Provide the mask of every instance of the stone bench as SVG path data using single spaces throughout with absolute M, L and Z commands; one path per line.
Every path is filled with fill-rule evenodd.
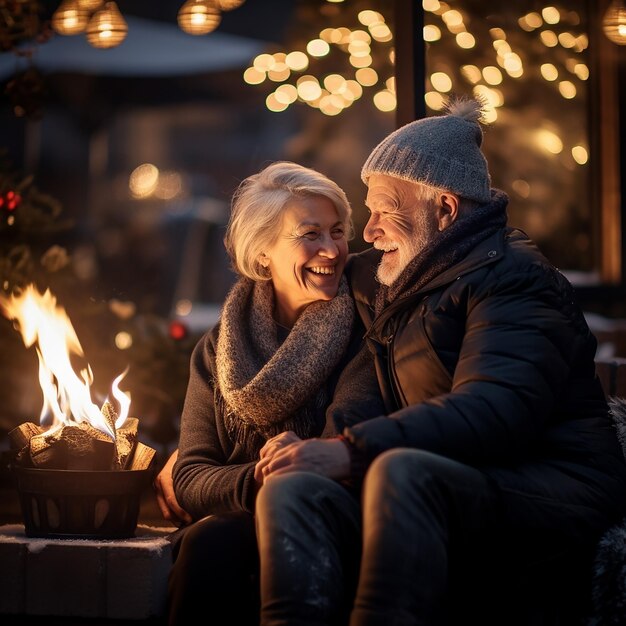
M 0 624 L 3 614 L 101 618 L 116 620 L 144 620 L 163 615 L 167 594 L 167 579 L 171 564 L 171 544 L 165 537 L 174 528 L 158 528 L 138 525 L 134 538 L 105 540 L 28 538 L 21 524 L 8 524 L 0 527 Z
M 135 538 L 116 540 L 60 539 L 27 538 L 21 524 L 8 524 L 0 527 L 0 624 L 3 615 L 55 616 L 109 619 L 114 620 L 148 620 L 163 616 L 167 594 L 167 579 L 171 564 L 171 545 L 165 537 L 175 528 L 161 528 L 138 525 Z M 593 570 L 593 612 L 588 626 L 615 626 L 626 624 L 626 519 L 606 533 L 599 543 Z M 596 359 L 596 370 L 607 397 L 626 397 L 626 358 Z

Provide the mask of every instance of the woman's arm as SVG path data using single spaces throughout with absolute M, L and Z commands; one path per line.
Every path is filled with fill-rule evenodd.
M 170 456 L 165 464 L 154 480 L 154 488 L 158 506 L 164 518 L 177 526 L 183 526 L 191 523 L 192 519 L 190 515 L 180 505 L 176 497 L 174 490 L 172 473 L 173 467 L 178 457 L 178 448 Z
M 242 510 L 251 512 L 257 488 L 253 477 L 255 461 L 251 460 L 233 443 L 224 423 L 221 402 L 214 388 L 215 364 L 215 345 L 218 329 L 216 328 L 200 340 L 191 357 L 189 382 L 181 419 L 178 458 L 173 468 L 173 479 L 175 495 L 181 507 L 195 519 L 214 513 Z

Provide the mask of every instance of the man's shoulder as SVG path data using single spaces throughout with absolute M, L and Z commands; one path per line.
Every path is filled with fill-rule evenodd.
M 382 252 L 371 247 L 363 251 L 349 254 L 345 270 L 349 280 L 360 278 L 366 279 L 371 278 L 375 279 L 376 271 L 382 256 Z
M 507 247 L 509 256 L 512 262 L 516 264 L 540 264 L 548 266 L 552 265 L 542 252 L 537 244 L 529 235 L 519 228 L 508 228 L 506 232 L 505 241 L 505 246 Z
M 376 278 L 376 271 L 382 255 L 382 252 L 373 248 L 369 248 L 361 252 L 350 254 L 347 261 L 345 271 L 349 283 L 355 299 L 362 301 L 369 302 L 373 301 L 378 285 Z

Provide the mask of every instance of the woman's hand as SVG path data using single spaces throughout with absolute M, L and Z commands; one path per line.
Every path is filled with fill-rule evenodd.
M 279 450 L 290 444 L 302 440 L 292 431 L 286 431 L 268 440 L 260 450 L 260 461 L 256 464 L 254 477 L 258 484 L 262 485 L 264 478 L 264 469 Z
M 350 476 L 350 454 L 344 443 L 339 439 L 335 438 L 327 439 L 315 439 L 303 440 L 299 439 L 288 443 L 283 446 L 274 447 L 271 455 L 261 459 L 255 470 L 255 478 L 261 482 L 269 477 L 293 471 L 310 471 L 338 481 Z M 270 440 L 265 444 L 267 446 L 274 440 Z
M 165 464 L 155 479 L 153 484 L 158 505 L 164 518 L 172 523 L 176 526 L 183 526 L 191 523 L 192 519 L 190 515 L 180 506 L 175 495 L 172 476 L 172 470 L 178 456 L 178 449 L 176 449 Z

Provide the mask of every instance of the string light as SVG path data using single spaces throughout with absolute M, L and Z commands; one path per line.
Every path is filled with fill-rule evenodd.
M 465 31 L 457 34 L 455 39 L 458 46 L 464 49 L 470 49 L 474 47 L 476 43 L 474 36 L 470 33 Z
M 423 29 L 423 37 L 424 41 L 429 42 L 433 42 L 441 39 L 441 32 L 439 28 L 435 25 L 425 25 Z
M 497 110 L 504 105 L 506 93 L 493 87 L 513 79 L 523 79 L 527 71 L 526 50 L 514 51 L 511 46 L 516 39 L 507 37 L 504 28 L 490 27 L 489 32 L 496 55 L 494 60 L 498 63 L 480 68 L 475 65 L 461 65 L 459 69 L 462 77 L 487 104 L 486 122 L 493 122 L 498 116 Z M 554 6 L 547 6 L 539 12 L 526 13 L 516 21 L 519 29 L 528 33 L 536 32 L 535 36 L 541 44 L 547 48 L 561 47 L 573 53 L 582 53 L 588 46 L 587 33 L 572 32 L 570 25 L 580 24 L 578 13 L 564 11 Z M 424 28 L 424 40 L 432 43 L 445 38 L 445 29 L 450 32 L 459 48 L 467 48 L 477 44 L 469 30 L 469 22 L 462 12 L 451 9 L 447 3 L 423 0 L 423 8 L 435 14 L 435 22 L 439 19 L 442 25 L 426 24 Z M 578 97 L 580 88 L 577 83 L 565 79 L 565 72 L 572 74 L 581 82 L 589 78 L 589 69 L 575 54 L 564 61 L 562 70 L 552 63 L 542 63 L 538 69 L 541 77 L 552 84 L 562 98 L 570 100 Z M 456 88 L 454 71 L 445 65 L 429 77 L 430 89 L 424 97 L 428 109 L 440 110 L 446 94 Z M 556 133 L 541 133 L 537 138 L 537 144 L 552 154 L 557 154 L 564 149 Z M 577 164 L 585 164 L 586 160 L 582 147 L 575 151 Z M 622 30 L 626 41 L 626 13 L 625 9 L 625 24 Z M 620 0 L 618 4 L 624 5 L 625 0 Z
M 62 0 L 59 6 L 52 16 L 51 23 L 53 29 L 60 35 L 74 35 L 86 31 L 88 43 L 98 48 L 110 48 L 118 45 L 126 38 L 128 26 L 115 2 L 104 2 L 104 0 Z M 202 35 L 214 31 L 221 22 L 221 12 L 231 11 L 242 6 L 246 0 L 186 0 L 178 11 L 178 24 L 183 31 L 193 35 Z
M 93 46 L 99 48 L 110 48 L 119 45 L 126 37 L 128 30 L 127 24 L 119 10 L 115 2 L 106 2 L 103 7 L 95 12 L 92 16 L 87 26 L 86 34 L 88 42 Z
M 382 14 L 371 9 L 358 12 L 358 21 L 366 28 L 330 27 L 323 29 L 303 45 L 304 51 L 297 50 L 287 53 L 259 54 L 242 74 L 246 84 L 261 84 L 267 80 L 278 82 L 290 80 L 293 84 L 286 82 L 266 97 L 266 107 L 273 112 L 283 111 L 296 101 L 315 108 L 325 115 L 334 116 L 339 114 L 363 96 L 364 88 L 373 87 L 379 82 L 378 73 L 373 68 L 375 54 L 373 48 L 378 43 L 387 43 L 393 39 L 393 35 Z M 352 79 L 346 71 L 341 74 L 336 72 L 318 77 L 312 74 L 296 77 L 297 73 L 313 71 L 312 64 L 319 63 L 336 49 L 346 55 L 350 68 L 354 73 Z M 383 88 L 379 88 L 372 97 L 373 104 L 381 111 L 394 111 L 397 107 L 395 80 L 387 80 Z M 385 63 L 394 64 L 393 48 L 389 53 L 384 55 Z M 433 40 L 442 32 L 438 29 L 432 33 Z M 456 13 L 449 15 L 454 23 Z
M 626 8 L 622 0 L 614 0 L 605 13 L 603 20 L 603 27 L 605 34 L 609 40 L 619 45 L 626 45 Z
M 477 66 L 473 65 L 465 65 L 461 67 L 461 72 L 466 79 L 471 83 L 474 84 L 478 83 L 481 79 L 482 75 L 480 70 Z M 501 71 L 500 74 L 501 77 Z
M 552 6 L 547 7 L 543 8 L 541 13 L 544 21 L 549 24 L 557 24 L 560 20 L 560 12 L 556 7 Z
M 430 81 L 434 89 L 440 92 L 447 93 L 452 89 L 452 82 L 449 76 L 444 72 L 435 72 L 430 76 Z
M 218 0 L 219 8 L 223 11 L 230 11 L 235 9 L 239 7 L 244 4 L 245 0 Z
M 221 21 L 220 6 L 216 0 L 186 0 L 178 12 L 178 23 L 181 29 L 189 34 L 196 35 L 203 35 L 213 31 L 217 28 Z
M 571 152 L 574 159 L 579 165 L 583 165 L 587 163 L 588 159 L 588 152 L 585 147 L 581 146 L 582 145 L 577 145 L 572 148 Z
M 501 71 L 497 67 L 493 66 L 486 66 L 482 71 L 482 75 L 485 81 L 486 82 L 491 85 L 497 85 L 501 83 L 503 79 Z
M 77 0 L 77 3 L 80 8 L 89 12 L 90 13 L 95 12 L 103 4 L 103 0 Z
M 434 91 L 430 91 L 425 94 L 424 98 L 426 103 L 428 107 L 434 110 L 440 110 L 444 108 L 445 101 L 444 97 L 438 92 Z
M 540 71 L 543 78 L 548 81 L 555 81 L 559 76 L 558 70 L 554 64 L 549 63 L 545 63 L 540 66 Z
M 89 20 L 89 12 L 76 0 L 63 0 L 52 16 L 51 23 L 52 27 L 58 34 L 65 35 L 74 35 L 85 31 Z
M 378 71 L 381 55 L 375 44 L 392 41 L 393 35 L 382 14 L 372 10 L 361 10 L 356 16 L 364 28 L 326 27 L 303 44 L 303 51 L 258 55 L 243 74 L 246 83 L 259 85 L 267 81 L 284 82 L 283 87 L 289 86 L 289 92 L 278 88 L 268 98 L 268 109 L 282 111 L 295 102 L 309 105 L 328 115 L 335 115 L 352 104 L 369 88 L 374 88 L 373 104 L 380 110 L 390 111 L 397 107 L 395 86 L 381 85 Z M 494 64 L 483 66 L 464 64 L 459 68 L 464 80 L 475 87 L 489 103 L 488 122 L 494 121 L 505 102 L 505 91 L 494 88 L 511 80 L 522 80 L 537 73 L 546 81 L 553 84 L 560 96 L 567 100 L 577 98 L 580 88 L 577 83 L 564 79 L 566 70 L 580 81 L 588 80 L 589 70 L 575 55 L 589 47 L 586 33 L 572 32 L 572 25 L 580 24 L 579 14 L 554 6 L 547 6 L 540 10 L 526 13 L 517 19 L 515 25 L 522 31 L 529 33 L 545 48 L 562 48 L 574 55 L 564 61 L 562 70 L 552 63 L 543 63 L 539 69 L 532 67 L 526 49 L 512 49 L 517 46 L 515 34 L 500 27 L 488 28 L 495 54 Z M 471 17 L 440 0 L 422 0 L 422 6 L 439 24 L 424 24 L 423 38 L 429 45 L 452 37 L 459 49 L 470 50 L 478 45 L 479 32 L 471 28 Z M 455 90 L 455 71 L 445 65 L 429 77 L 429 90 L 424 98 L 429 109 L 440 110 L 445 100 L 442 95 Z M 329 74 L 313 75 L 315 64 L 335 51 L 345 52 L 353 72 L 354 81 L 346 72 Z M 557 143 L 542 134 L 540 144 L 554 148 Z M 394 66 L 394 51 L 392 47 L 385 55 Z M 358 93 L 347 87 L 348 83 L 358 86 Z M 310 75 L 298 79 L 297 75 L 306 70 Z M 615 4 L 622 5 L 626 0 L 616 0 Z M 626 22 L 622 29 L 626 41 Z

